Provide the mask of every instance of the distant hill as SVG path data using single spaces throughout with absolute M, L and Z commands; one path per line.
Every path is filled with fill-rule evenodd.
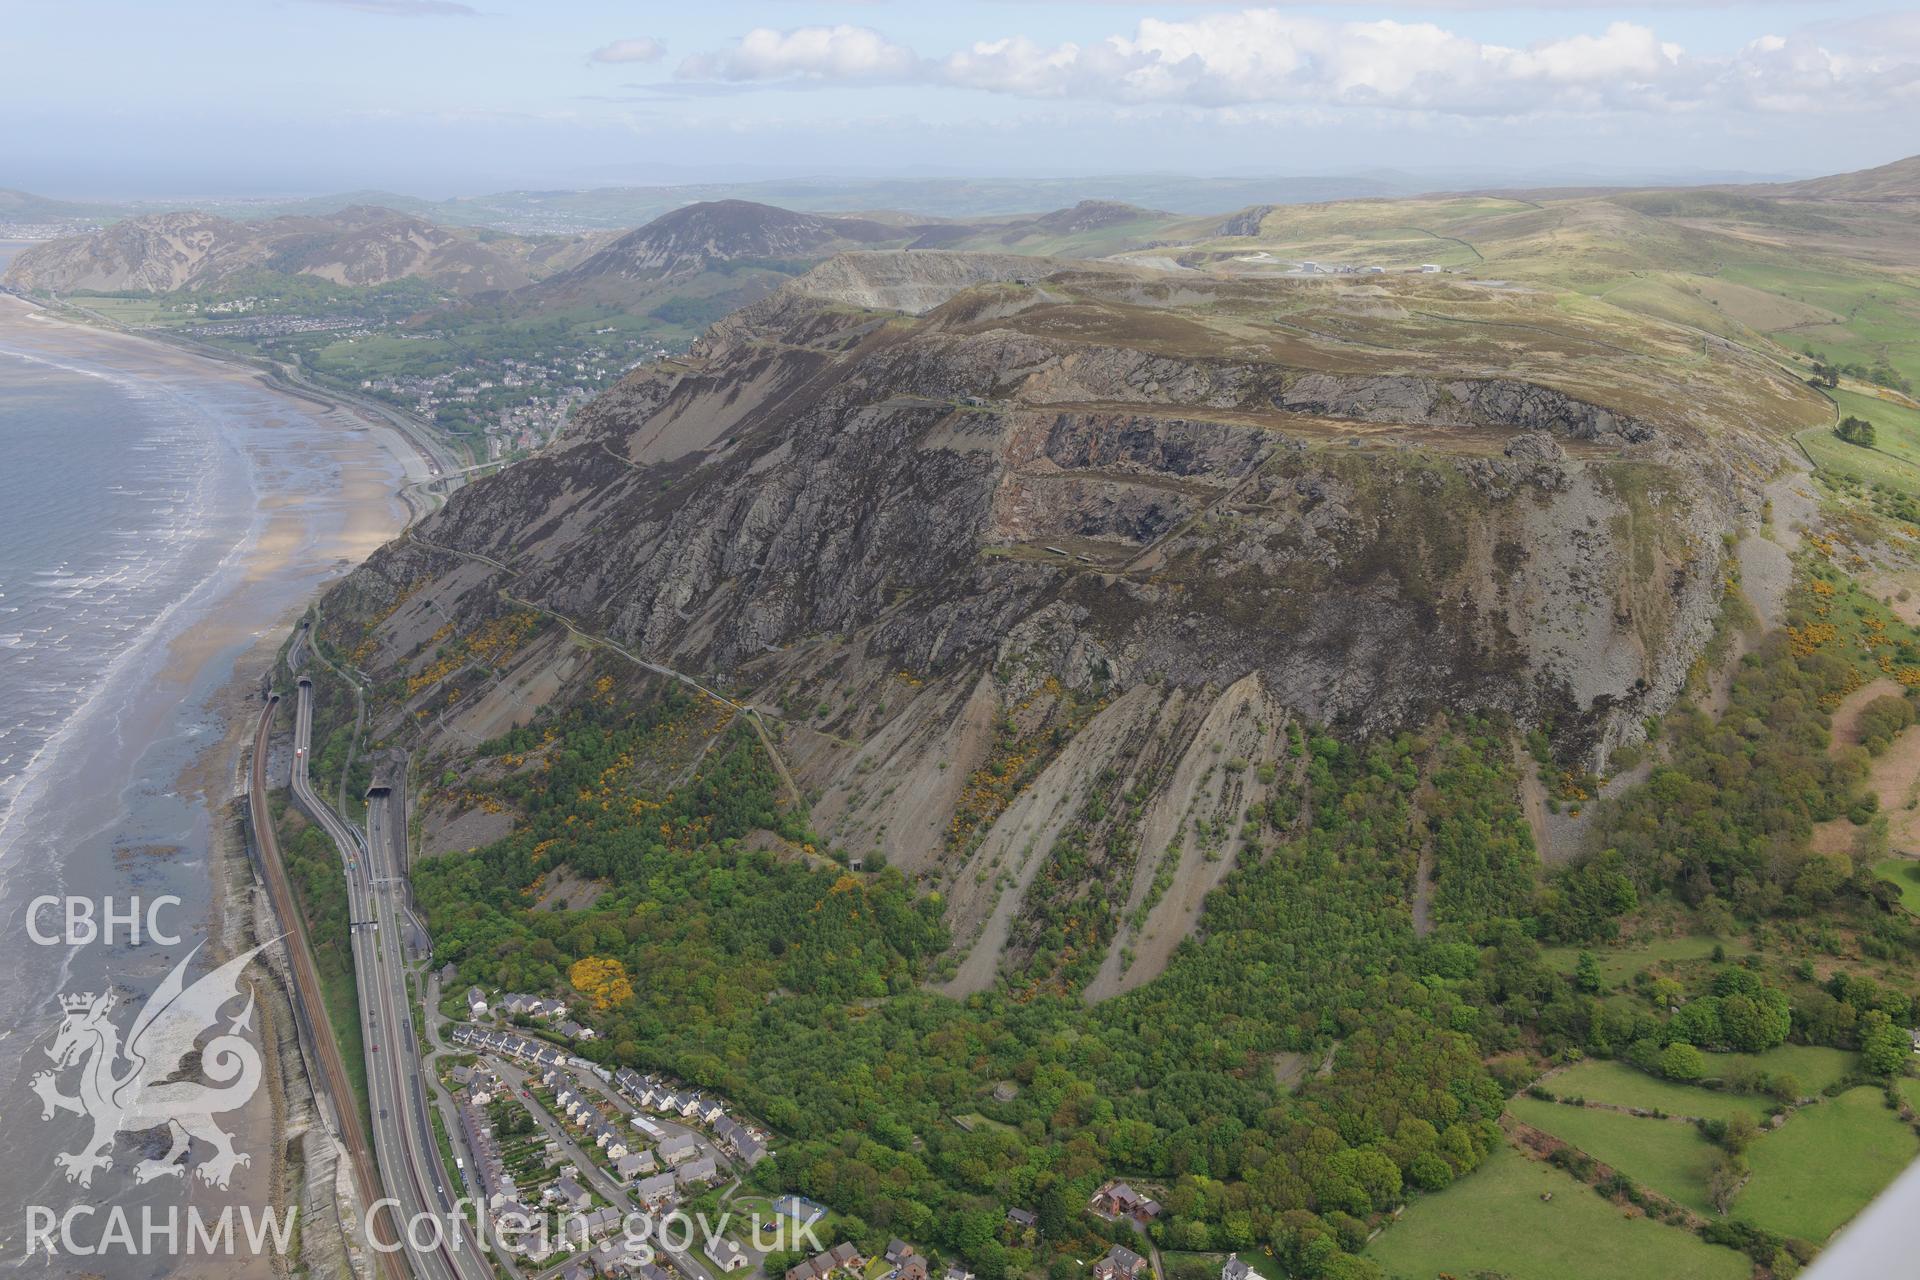
M 517 190 L 426 202 L 377 192 L 345 193 L 274 206 L 274 213 L 317 213 L 364 201 L 395 207 L 449 226 L 488 226 L 520 232 L 563 233 L 597 229 L 631 228 L 695 203 L 749 202 L 826 214 L 861 217 L 876 209 L 908 210 L 919 221 L 1021 218 L 1087 201 L 1166 209 L 1192 216 L 1259 203 L 1291 203 L 1412 194 L 1434 185 L 1406 175 L 1199 178 L 1180 175 L 1148 174 L 1056 179 L 944 179 L 896 180 L 800 179 L 659 186 L 614 186 L 575 190 Z
M 838 218 L 798 212 L 750 201 L 722 200 L 695 203 L 673 211 L 615 239 L 526 292 L 525 299 L 537 305 L 630 299 L 657 291 L 672 281 L 686 281 L 710 271 L 740 265 L 743 292 L 728 291 L 734 306 L 766 291 L 744 282 L 755 269 L 790 275 L 841 250 L 904 244 L 914 232 L 863 218 Z
M 1854 202 L 1887 202 L 1920 201 L 1920 156 L 1914 156 L 1869 169 L 1789 183 L 1752 185 L 1741 189 L 1751 193 L 1785 199 Z
M 1105 200 L 1084 200 L 1071 207 L 1045 214 L 1033 220 L 1031 226 L 1056 234 L 1071 235 L 1127 223 L 1166 218 L 1171 215 L 1122 202 Z
M 50 241 L 23 252 L 14 261 L 4 281 L 15 288 L 103 292 L 207 289 L 253 269 L 312 276 L 345 285 L 378 285 L 404 278 L 419 278 L 462 293 L 515 289 L 532 282 L 553 245 L 502 236 L 453 231 L 390 209 L 359 204 L 324 216 L 286 216 L 246 223 L 190 210 L 129 218 L 92 233 Z
M 722 199 L 687 203 L 629 231 L 523 237 L 479 227 L 450 228 L 383 204 L 355 204 L 323 213 L 293 211 L 254 220 L 197 210 L 127 216 L 97 231 L 46 242 L 17 256 L 4 281 L 26 290 L 158 293 L 216 288 L 254 270 L 318 277 L 343 285 L 377 285 L 405 278 L 422 279 L 510 313 L 543 312 L 585 306 L 654 316 L 676 326 L 703 327 L 727 311 L 763 297 L 780 283 L 844 250 L 945 248 L 1091 258 L 1161 242 L 1181 217 L 1113 200 L 1090 200 L 1042 214 L 947 220 L 900 213 L 841 215 L 799 211 L 750 200 Z
M 1868 169 L 1801 180 L 1776 182 L 1722 182 L 1677 186 L 1648 184 L 1510 188 L 1478 188 L 1462 193 L 1522 197 L 1540 201 L 1577 199 L 1596 196 L 1616 196 L 1624 192 L 1665 193 L 1699 204 L 1705 199 L 1722 197 L 1722 209 L 1734 208 L 1740 201 L 1753 208 L 1765 201 L 1896 202 L 1920 200 L 1920 155 Z M 1737 203 L 1728 205 L 1724 198 L 1730 198 Z
M 378 189 L 364 189 L 355 191 L 318 196 L 274 204 L 260 211 L 269 216 L 328 216 L 356 206 L 372 206 L 409 214 L 442 225 L 455 225 L 451 220 L 441 216 L 442 202 Z
M 613 241 L 566 274 L 567 278 L 611 277 L 648 281 L 705 268 L 713 263 L 749 259 L 777 260 L 825 257 L 844 247 L 869 246 L 902 237 L 898 230 L 867 219 L 823 217 L 740 199 L 694 203 L 662 216 Z
M 99 216 L 103 207 L 67 201 L 55 200 L 19 190 L 0 188 L 0 221 L 19 222 L 52 221 Z

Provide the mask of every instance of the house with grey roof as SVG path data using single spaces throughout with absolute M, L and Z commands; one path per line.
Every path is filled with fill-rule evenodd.
M 1222 1267 L 1220 1274 L 1221 1280 L 1266 1280 L 1258 1272 L 1253 1270 L 1248 1264 L 1238 1258 L 1237 1253 L 1230 1253 L 1226 1262 Z
M 1093 1198 L 1090 1206 L 1094 1212 L 1110 1219 L 1131 1218 L 1143 1224 L 1161 1215 L 1162 1209 L 1158 1202 L 1138 1192 L 1125 1182 L 1111 1181 L 1101 1187 Z
M 635 1185 L 635 1195 L 651 1209 L 657 1209 L 675 1197 L 677 1183 L 673 1172 L 664 1172 L 644 1179 Z
M 1115 1244 L 1093 1267 L 1094 1280 L 1142 1280 L 1151 1275 L 1151 1270 L 1145 1258 L 1119 1244 Z
M 695 1156 L 699 1144 L 691 1134 L 678 1133 L 669 1135 L 658 1142 L 656 1149 L 659 1158 L 669 1164 L 676 1165 Z
M 651 1150 L 642 1150 L 614 1157 L 616 1174 L 622 1181 L 631 1181 L 637 1177 L 653 1172 L 657 1166 Z
M 581 1216 L 581 1224 L 588 1239 L 604 1235 L 618 1228 L 622 1219 L 620 1211 L 610 1206 L 605 1206 L 589 1211 Z

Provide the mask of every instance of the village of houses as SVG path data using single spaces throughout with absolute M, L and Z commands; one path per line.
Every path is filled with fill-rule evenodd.
M 522 356 L 470 357 L 456 369 L 435 373 L 395 372 L 360 378 L 357 389 L 458 434 L 477 430 L 486 440 L 486 461 L 495 461 L 517 450 L 536 449 L 553 438 L 569 419 L 574 409 L 617 381 L 638 364 L 667 356 L 668 348 L 657 342 L 603 327 L 582 344 L 556 343 L 554 350 L 532 350 Z M 427 340 L 447 337 L 440 333 L 386 333 L 389 338 Z
M 772 1135 L 719 1098 L 673 1081 L 627 1068 L 610 1071 L 537 1034 L 524 1034 L 511 1026 L 541 1028 L 576 1043 L 594 1039 L 595 1031 L 573 1019 L 563 1000 L 516 992 L 494 998 L 472 987 L 465 995 L 468 1019 L 450 1027 L 451 1044 L 473 1060 L 444 1069 L 443 1081 L 452 1092 L 463 1146 L 473 1161 L 472 1175 L 496 1234 L 539 1270 L 524 1273 L 532 1280 L 589 1280 L 596 1276 L 644 1280 L 816 1280 L 976 1280 L 959 1261 L 938 1262 L 909 1241 L 890 1239 L 880 1257 L 868 1258 L 851 1241 L 840 1241 L 790 1266 L 776 1279 L 762 1265 L 772 1251 L 832 1239 L 829 1209 L 792 1193 L 766 1199 L 744 1188 L 742 1178 L 771 1153 Z M 1149 1254 L 1144 1228 L 1163 1212 L 1159 1202 L 1117 1179 L 1101 1186 L 1086 1206 L 1090 1215 L 1135 1229 Z M 714 1233 L 696 1234 L 684 1251 L 668 1247 L 679 1242 L 627 1235 L 628 1214 L 645 1213 L 652 1222 L 698 1201 Z M 1118 1242 L 1087 1266 L 1092 1280 L 1158 1280 L 1151 1258 Z M 1032 1209 L 1013 1207 L 1005 1212 L 1008 1234 L 1033 1240 L 1040 1224 Z M 1220 1269 L 1220 1280 L 1265 1280 L 1233 1254 Z M 720 1187 L 718 1203 L 700 1199 Z

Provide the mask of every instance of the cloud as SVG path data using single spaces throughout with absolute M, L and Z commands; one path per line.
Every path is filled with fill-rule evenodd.
M 1813 29 L 1821 38 L 1845 48 L 1884 52 L 1895 51 L 1920 58 L 1920 10 L 1904 12 L 1875 14 L 1821 25 Z
M 452 0 L 307 0 L 307 2 L 385 16 L 476 16 L 479 11 L 470 5 Z
M 1518 48 L 1482 41 L 1429 22 L 1346 21 L 1272 8 L 1198 16 L 1189 20 L 1143 19 L 1130 34 L 1043 46 L 1021 36 L 981 41 L 941 57 L 925 58 L 871 28 L 847 26 L 752 30 L 734 48 L 687 58 L 676 71 L 680 79 L 759 84 L 936 84 L 1016 97 L 1225 110 L 1259 106 L 1379 111 L 1489 117 L 1643 110 L 1678 112 L 1705 109 L 1816 112 L 1882 108 L 1920 93 L 1920 57 L 1890 51 L 1836 53 L 1808 35 L 1758 37 L 1731 57 L 1695 57 L 1644 25 L 1616 20 L 1597 33 L 1577 33 Z
M 763 27 L 750 30 L 733 48 L 686 58 L 675 73 L 682 79 L 763 82 L 793 79 L 824 79 L 846 82 L 896 82 L 914 78 L 919 61 L 910 49 L 894 43 L 871 28 L 843 24 L 834 26 L 810 26 L 784 31 Z
M 589 60 L 596 63 L 649 63 L 657 61 L 665 55 L 666 49 L 664 42 L 653 37 L 635 37 L 615 40 L 594 50 L 589 56 Z
M 1030 97 L 1104 98 L 1110 101 L 1224 106 L 1270 103 L 1374 107 L 1476 114 L 1563 105 L 1629 105 L 1669 97 L 1684 78 L 1680 49 L 1661 42 L 1645 27 L 1617 21 L 1599 35 L 1580 35 L 1519 49 L 1483 43 L 1430 23 L 1336 22 L 1269 9 L 1180 21 L 1144 20 L 1132 36 L 1046 48 L 1018 39 L 979 43 L 943 59 L 939 69 L 948 83 Z

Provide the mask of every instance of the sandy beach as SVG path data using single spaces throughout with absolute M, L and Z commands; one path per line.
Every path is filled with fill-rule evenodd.
M 69 323 L 10 296 L 0 295 L 0 351 L 93 376 L 107 372 L 195 405 L 204 401 L 231 420 L 250 483 L 234 499 L 237 536 L 213 573 L 145 638 L 151 655 L 126 654 L 131 670 L 103 677 L 98 692 L 48 744 L 15 807 L 13 828 L 0 843 L 0 913 L 8 936 L 19 933 L 21 903 L 34 893 L 175 893 L 192 928 L 182 947 L 160 954 L 69 954 L 57 973 L 17 994 L 18 1020 L 0 1035 L 0 1140 L 46 1152 L 66 1135 L 20 1095 L 51 1025 L 41 1003 L 53 988 L 71 990 L 89 975 L 138 994 L 196 944 L 221 958 L 250 946 L 267 927 L 231 802 L 244 793 L 244 761 L 259 708 L 258 691 L 291 625 L 319 590 L 405 527 L 401 486 L 427 477 L 427 465 L 393 428 L 273 387 L 253 371 L 143 338 Z M 136 1189 L 119 1176 L 81 1193 L 41 1169 L 0 1175 L 0 1200 L 59 1207 L 77 1195 L 101 1203 L 194 1205 L 216 1215 L 223 1206 L 284 1204 L 302 1194 L 288 1180 L 287 1139 L 314 1126 L 304 1077 L 283 992 L 258 1010 L 269 1085 L 222 1119 L 238 1149 L 257 1154 L 223 1190 L 169 1177 Z M 253 1254 L 232 1259 L 96 1259 L 89 1269 L 105 1276 L 263 1276 L 274 1274 L 270 1259 Z M 16 1256 L 19 1225 L 10 1206 L 0 1218 L 0 1249 Z M 46 1274 L 67 1274 L 50 1258 Z

